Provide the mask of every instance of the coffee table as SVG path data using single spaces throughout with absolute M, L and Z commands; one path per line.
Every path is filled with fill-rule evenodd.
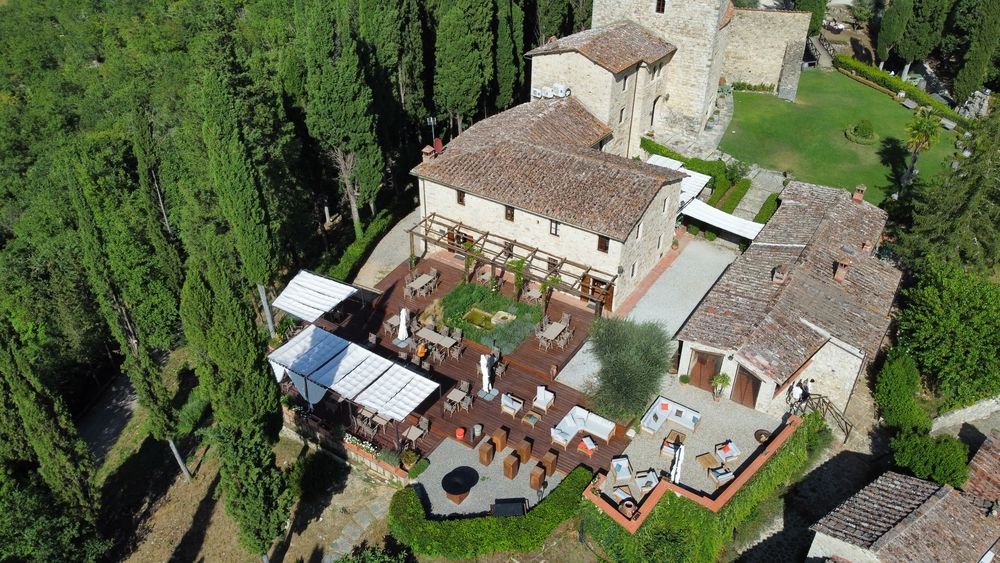
M 536 424 L 541 420 L 542 415 L 533 411 L 529 411 L 522 417 L 521 421 L 529 425 L 534 428 Z
M 683 444 L 686 439 L 686 435 L 676 430 L 671 430 L 668 434 L 666 438 L 667 441 L 673 444 Z

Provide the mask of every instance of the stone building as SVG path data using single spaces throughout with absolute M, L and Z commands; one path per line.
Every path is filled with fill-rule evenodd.
M 984 443 L 971 461 L 969 478 L 961 490 L 893 472 L 887 472 L 836 508 L 810 528 L 816 533 L 807 556 L 809 561 L 850 561 L 856 563 L 907 563 L 915 561 L 940 562 L 993 562 L 1000 553 L 1000 521 L 996 509 L 1000 496 L 996 471 L 1000 465 L 997 437 L 993 436 Z
M 657 102 L 653 130 L 673 129 L 694 132 L 701 131 L 714 111 L 720 82 L 775 85 L 778 96 L 791 100 L 795 98 L 807 36 L 810 13 L 789 11 L 736 9 L 730 0 L 593 0 L 592 32 L 616 25 L 623 20 L 634 22 L 676 48 L 676 53 L 660 73 L 665 79 L 662 102 Z M 593 112 L 599 116 L 619 110 L 618 105 Z M 539 57 L 535 56 L 531 64 L 539 65 Z
M 887 218 L 886 212 L 864 201 L 862 186 L 853 195 L 840 189 L 793 182 L 781 194 L 780 207 L 747 250 L 728 269 L 701 302 L 676 336 L 681 344 L 679 374 L 689 374 L 691 384 L 711 391 L 711 377 L 724 372 L 733 379 L 723 394 L 738 403 L 780 416 L 787 408 L 784 395 L 796 380 L 816 379 L 815 393 L 827 396 L 836 407 L 843 410 L 859 374 L 874 357 L 890 324 L 889 314 L 902 273 L 873 256 Z
M 441 233 L 427 233 L 450 241 L 472 239 L 471 229 L 539 252 L 510 252 L 511 257 L 529 255 L 544 271 L 548 260 L 553 271 L 570 263 L 576 264 L 578 277 L 563 279 L 566 288 L 602 299 L 605 310 L 614 311 L 669 249 L 674 236 L 682 173 L 599 150 L 612 138 L 612 128 L 589 113 L 576 96 L 531 101 L 474 124 L 440 151 L 425 150 L 425 160 L 411 171 L 418 179 L 421 218 L 435 217 Z

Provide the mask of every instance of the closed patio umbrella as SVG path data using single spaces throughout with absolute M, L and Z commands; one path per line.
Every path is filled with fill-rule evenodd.
M 408 310 L 405 308 L 401 308 L 399 314 L 399 324 L 397 337 L 400 342 L 407 340 L 409 337 L 408 330 Z
M 489 355 L 482 354 L 479 363 L 483 381 L 483 393 L 489 393 L 492 389 L 490 380 Z

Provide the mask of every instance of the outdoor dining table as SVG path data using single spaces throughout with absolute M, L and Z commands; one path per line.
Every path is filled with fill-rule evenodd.
M 427 327 L 423 327 L 415 333 L 417 337 L 432 343 L 443 347 L 449 349 L 457 343 L 455 339 L 438 333 L 435 331 Z
M 415 291 L 418 291 L 428 285 L 433 280 L 433 276 L 429 274 L 422 274 L 411 282 L 405 286 Z
M 536 301 L 541 299 L 541 293 L 536 289 L 532 288 L 527 291 L 524 296 L 526 300 L 531 301 Z
M 399 325 L 399 317 L 398 313 L 389 317 L 386 321 L 390 327 L 394 328 L 394 329 L 398 327 Z
M 453 388 L 446 396 L 446 399 L 454 403 L 459 403 L 468 395 L 461 390 L 457 388 Z
M 386 418 L 381 415 L 381 414 L 377 414 L 372 418 L 372 422 L 379 427 L 384 427 L 390 420 Z
M 552 322 L 546 327 L 542 333 L 542 337 L 550 341 L 554 340 L 566 329 L 566 325 L 560 322 Z

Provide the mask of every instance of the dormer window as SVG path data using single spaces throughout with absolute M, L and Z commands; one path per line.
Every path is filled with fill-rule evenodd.
M 661 14 L 665 13 L 665 0 L 656 0 L 655 9 L 656 13 Z

